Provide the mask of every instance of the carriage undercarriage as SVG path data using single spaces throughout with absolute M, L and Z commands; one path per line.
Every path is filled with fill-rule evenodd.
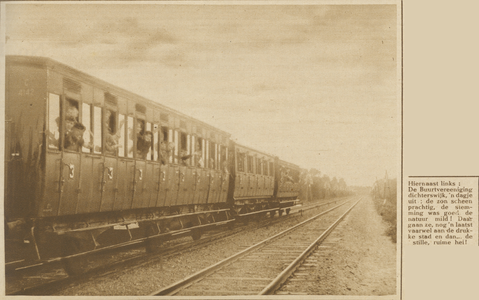
M 72 216 L 68 218 L 38 219 L 26 222 L 18 221 L 10 223 L 11 229 L 7 231 L 6 264 L 6 270 L 17 270 L 33 265 L 38 265 L 61 261 L 69 274 L 74 275 L 84 272 L 86 265 L 85 256 L 137 244 L 145 246 L 148 252 L 156 252 L 163 242 L 185 236 L 191 236 L 193 240 L 199 240 L 204 232 L 220 226 L 231 225 L 236 221 L 245 223 L 253 219 L 259 220 L 267 216 L 272 217 L 278 212 L 280 217 L 284 212 L 289 215 L 290 207 L 295 204 L 297 200 L 273 201 L 266 199 L 248 199 L 235 201 L 233 209 L 228 208 L 225 204 L 184 206 L 122 212 L 113 212 L 81 216 Z

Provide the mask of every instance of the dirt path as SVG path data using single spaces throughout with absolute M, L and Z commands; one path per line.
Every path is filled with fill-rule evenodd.
M 396 295 L 396 245 L 384 234 L 387 228 L 386 224 L 375 210 L 373 202 L 369 196 L 365 196 L 362 200 L 326 240 L 322 252 L 320 266 L 315 272 L 317 281 L 308 288 L 308 294 L 317 295 Z

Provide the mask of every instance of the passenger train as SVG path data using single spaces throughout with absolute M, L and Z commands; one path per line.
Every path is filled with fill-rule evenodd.
M 20 56 L 6 56 L 5 146 L 5 189 L 4 200 L 6 269 L 61 260 L 68 272 L 74 274 L 82 271 L 81 259 L 83 255 L 141 242 L 150 250 L 157 248 L 159 242 L 188 234 L 197 240 L 205 230 L 255 216 L 259 218 L 287 212 L 298 202 L 300 168 L 277 157 L 234 142 L 226 132 L 167 107 L 115 86 L 48 58 Z

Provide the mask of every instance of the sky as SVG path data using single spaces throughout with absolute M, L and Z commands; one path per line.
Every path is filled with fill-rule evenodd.
M 230 133 L 236 142 L 272 154 L 307 169 L 314 168 L 331 178 L 343 178 L 348 185 L 371 185 L 387 173 L 391 179 L 397 175 L 400 150 L 400 131 L 398 81 L 398 7 L 394 4 L 368 5 L 253 5 L 249 2 L 233 4 L 202 5 L 193 3 L 172 3 L 38 4 L 5 3 L 5 54 L 41 56 L 48 57 L 147 98 L 156 101 Z

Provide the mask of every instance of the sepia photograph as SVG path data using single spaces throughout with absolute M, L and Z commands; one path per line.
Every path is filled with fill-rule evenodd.
M 291 1 L 162 1 L 142 2 L 116 1 L 26 2 L 14 1 L 1 3 L 4 65 L 4 125 L 3 236 L 4 296 L 97 296 L 219 298 L 269 296 L 276 299 L 367 297 L 401 299 L 401 267 L 402 59 L 402 6 L 400 1 L 311 1 L 297 4 Z

